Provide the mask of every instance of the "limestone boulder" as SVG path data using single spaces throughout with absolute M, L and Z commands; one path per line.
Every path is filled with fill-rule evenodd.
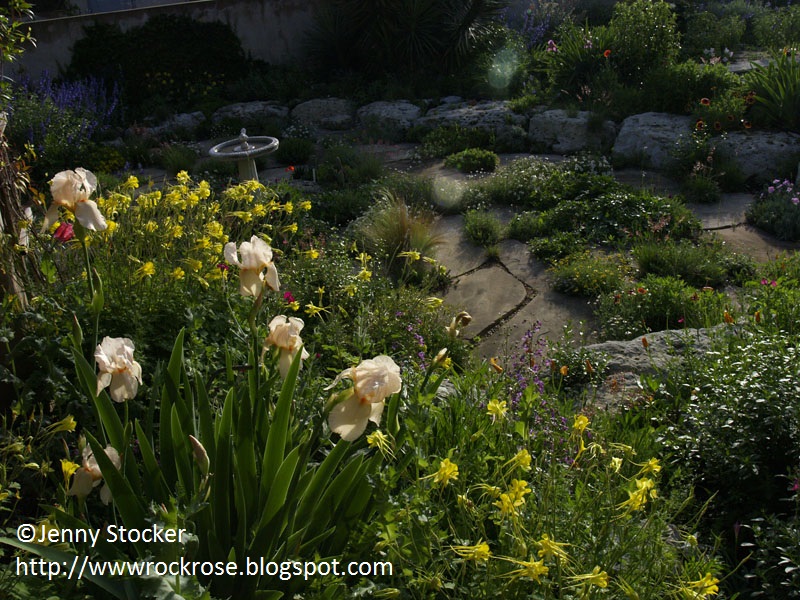
M 745 178 L 763 181 L 771 180 L 800 157 L 800 135 L 788 132 L 748 131 L 731 132 L 717 142 L 717 147 L 722 154 L 732 159 L 741 171 Z
M 152 128 L 149 132 L 156 137 L 175 133 L 182 134 L 191 133 L 204 123 L 206 119 L 204 113 L 200 111 L 189 113 L 182 113 L 174 115 L 164 122 Z
M 629 116 L 623 122 L 614 143 L 612 150 L 612 155 L 616 163 L 630 164 L 637 167 L 644 166 L 659 169 L 665 169 L 673 159 L 673 154 L 681 136 L 689 135 L 693 121 L 690 117 L 651 112 Z
M 610 147 L 616 137 L 616 126 L 612 121 L 606 120 L 595 126 L 591 120 L 591 113 L 587 111 L 582 111 L 572 116 L 564 110 L 549 110 L 532 115 L 527 133 L 533 147 L 561 154 L 571 154 L 588 150 L 599 150 Z
M 422 114 L 422 108 L 406 100 L 396 101 L 379 101 L 360 107 L 357 112 L 357 120 L 360 125 L 374 130 L 378 132 L 386 132 L 385 137 L 401 134 L 408 130 Z
M 274 119 L 284 121 L 288 120 L 289 108 L 274 102 L 262 101 L 254 101 L 249 102 L 237 103 L 221 107 L 215 111 L 212 117 L 212 122 L 217 123 L 224 120 L 238 120 L 244 122 L 265 119 Z
M 440 126 L 460 125 L 466 128 L 477 128 L 494 132 L 499 145 L 508 148 L 524 148 L 527 144 L 527 117 L 516 113 L 511 110 L 507 101 L 487 101 L 483 102 L 454 102 L 442 104 L 428 110 L 425 115 L 416 120 L 416 125 L 426 129 L 433 129 Z
M 321 98 L 307 101 L 299 104 L 292 109 L 290 113 L 291 118 L 303 125 L 336 131 L 350 129 L 355 125 L 355 107 L 351 101 L 338 98 Z

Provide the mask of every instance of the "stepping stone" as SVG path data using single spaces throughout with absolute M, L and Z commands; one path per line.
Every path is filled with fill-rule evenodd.
M 458 277 L 483 265 L 486 260 L 486 256 L 484 250 L 466 240 L 464 232 L 464 219 L 462 215 L 454 215 L 440 218 L 436 222 L 434 229 L 435 234 L 440 237 L 441 243 L 437 245 L 435 255 L 437 260 L 448 269 L 452 277 Z
M 723 229 L 714 232 L 716 236 L 722 239 L 731 250 L 744 254 L 759 262 L 767 262 L 774 259 L 782 253 L 800 251 L 800 243 L 779 241 L 766 233 L 749 225 L 744 225 L 737 227 Z
M 752 194 L 744 193 L 724 193 L 718 203 L 703 204 L 691 203 L 687 205 L 700 220 L 704 229 L 720 229 L 740 225 L 746 222 L 746 210 L 755 198 Z
M 444 298 L 446 303 L 458 310 L 466 310 L 473 318 L 472 322 L 463 332 L 464 337 L 472 338 L 503 318 L 525 301 L 526 291 L 523 285 L 501 267 L 495 266 L 474 271 L 457 279 Z
M 572 324 L 574 340 L 580 340 L 579 327 L 581 320 L 587 324 L 585 328 L 591 332 L 584 336 L 588 342 L 595 336 L 591 333 L 592 319 L 592 309 L 587 300 L 564 295 L 550 290 L 545 290 L 538 294 L 512 317 L 485 336 L 474 350 L 476 355 L 485 358 L 496 356 L 513 356 L 520 353 L 521 341 L 525 333 L 535 326 L 537 322 L 541 323 L 540 336 L 554 342 L 562 339 L 565 324 Z
M 509 272 L 522 282 L 538 291 L 545 288 L 547 284 L 546 264 L 534 257 L 527 244 L 516 240 L 505 240 L 498 245 L 500 262 L 507 268 Z

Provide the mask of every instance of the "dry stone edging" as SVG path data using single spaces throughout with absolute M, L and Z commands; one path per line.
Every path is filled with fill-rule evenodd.
M 596 128 L 590 127 L 592 113 L 585 111 L 578 112 L 574 116 L 564 110 L 557 109 L 542 111 L 531 116 L 528 129 L 528 139 L 534 145 L 559 154 L 572 154 L 589 150 L 598 151 L 609 147 L 613 144 L 617 134 L 616 126 L 611 120 L 605 120 Z

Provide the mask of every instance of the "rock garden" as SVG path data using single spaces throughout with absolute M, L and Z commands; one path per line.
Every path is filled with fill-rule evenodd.
M 59 73 L 35 78 L 13 68 L 27 44 L 28 3 L 16 0 L 0 10 L 3 69 L 0 172 L 2 245 L 0 351 L 0 598 L 166 598 L 796 598 L 800 582 L 800 10 L 789 3 L 572 0 L 568 2 L 321 2 L 300 64 L 270 65 L 248 58 L 229 26 L 163 15 L 126 31 L 101 24 L 88 28 Z M 241 150 L 272 137 L 278 141 L 255 157 L 225 160 L 220 144 Z

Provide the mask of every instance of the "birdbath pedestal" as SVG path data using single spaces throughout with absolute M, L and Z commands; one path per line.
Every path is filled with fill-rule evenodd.
M 255 160 L 257 157 L 274 152 L 279 146 L 278 139 L 268 136 L 259 136 L 249 137 L 243 127 L 238 139 L 226 141 L 216 145 L 209 150 L 209 157 L 221 160 L 237 160 L 239 171 L 239 177 L 241 181 L 253 180 L 258 181 L 258 177 Z

